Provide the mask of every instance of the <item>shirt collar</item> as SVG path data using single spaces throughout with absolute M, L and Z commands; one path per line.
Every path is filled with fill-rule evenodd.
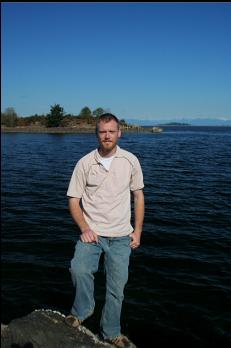
M 122 157 L 121 149 L 117 144 L 115 155 L 114 153 L 114 157 Z M 100 156 L 97 148 L 95 151 L 94 157 L 96 161 L 96 162 L 100 163 Z

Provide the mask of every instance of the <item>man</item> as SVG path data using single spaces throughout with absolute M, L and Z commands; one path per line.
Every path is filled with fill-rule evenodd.
M 120 320 L 122 304 L 124 297 L 123 293 L 128 277 L 128 268 L 131 249 L 136 249 L 140 244 L 144 213 L 143 178 L 142 171 L 137 157 L 131 153 L 120 148 L 117 143 L 121 135 L 121 131 L 117 117 L 108 113 L 100 116 L 97 122 L 96 129 L 99 144 L 99 148 L 91 152 L 79 160 L 75 167 L 68 187 L 69 207 L 71 215 L 81 232 L 80 238 L 76 245 L 75 253 L 71 263 L 70 271 L 76 291 L 74 303 L 71 310 L 71 314 L 66 317 L 65 321 L 69 326 L 77 327 L 94 312 L 94 274 L 98 269 L 98 265 L 101 253 L 104 252 L 104 263 L 106 274 L 106 297 L 100 324 L 102 336 L 105 340 L 119 347 L 127 347 L 129 339 L 120 333 Z M 134 194 L 134 211 L 135 221 L 134 230 L 130 223 L 131 216 L 130 191 Z

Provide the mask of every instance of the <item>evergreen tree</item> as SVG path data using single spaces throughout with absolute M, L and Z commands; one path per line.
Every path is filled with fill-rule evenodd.
M 58 127 L 60 126 L 64 116 L 64 109 L 58 104 L 53 105 L 55 106 L 51 106 L 50 112 L 47 116 L 47 127 Z
M 92 114 L 90 108 L 86 106 L 87 107 L 82 108 L 81 113 L 80 111 L 79 117 L 83 118 L 88 119 L 92 117 Z
M 9 127 L 13 127 L 17 126 L 18 116 L 13 107 L 7 107 L 4 113 L 1 113 L 1 124 Z
M 101 115 L 105 113 L 104 109 L 100 107 L 98 108 L 93 111 L 93 115 L 95 118 L 99 118 Z

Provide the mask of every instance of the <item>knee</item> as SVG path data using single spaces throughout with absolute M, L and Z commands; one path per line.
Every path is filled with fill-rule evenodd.
M 86 267 L 82 266 L 79 264 L 76 266 L 72 264 L 71 263 L 71 268 L 69 268 L 73 285 L 76 286 L 77 282 L 89 276 L 89 272 L 87 271 Z
M 127 283 L 128 279 L 128 274 L 125 272 L 123 272 L 123 273 L 117 276 L 112 277 L 111 275 L 107 275 L 107 285 L 110 290 L 118 295 L 123 297 L 124 289 Z
M 71 266 L 70 271 L 71 273 L 74 278 L 83 277 L 92 273 L 89 267 L 83 263 L 79 262 L 71 262 Z

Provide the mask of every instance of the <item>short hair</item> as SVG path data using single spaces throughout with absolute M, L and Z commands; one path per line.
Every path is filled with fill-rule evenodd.
M 110 113 L 105 113 L 101 115 L 100 115 L 98 119 L 97 118 L 96 127 L 96 134 L 98 131 L 98 127 L 100 122 L 104 122 L 106 123 L 112 121 L 110 120 L 114 120 L 117 124 L 119 130 L 120 123 L 118 118 L 114 115 Z

